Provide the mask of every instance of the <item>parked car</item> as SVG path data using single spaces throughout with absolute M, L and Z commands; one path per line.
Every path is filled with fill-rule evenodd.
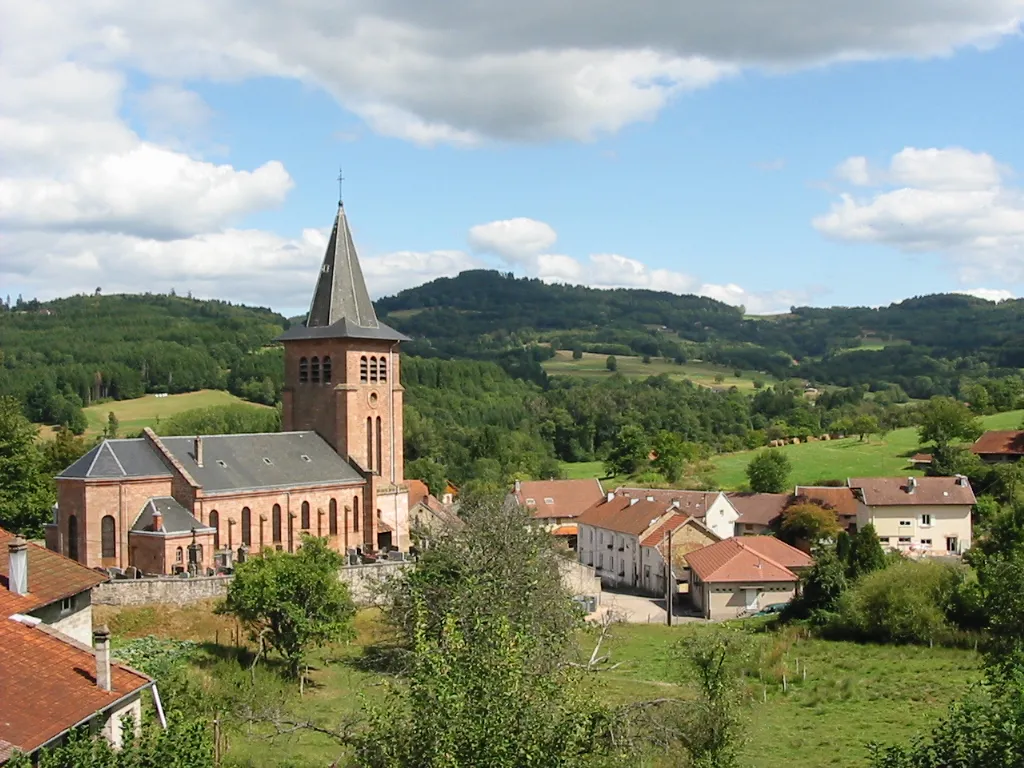
M 750 615 L 753 617 L 758 617 L 774 615 L 780 613 L 785 609 L 786 605 L 785 603 L 777 603 L 768 606 Z

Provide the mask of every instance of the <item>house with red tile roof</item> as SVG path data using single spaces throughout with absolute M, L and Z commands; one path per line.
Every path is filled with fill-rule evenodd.
M 690 567 L 686 556 L 691 552 L 721 540 L 717 535 L 696 518 L 683 514 L 672 514 L 647 532 L 640 541 L 640 552 L 641 588 L 648 593 L 660 596 L 666 593 L 666 563 L 671 562 L 670 578 L 673 582 L 675 591 L 687 591 Z
M 419 480 L 407 480 L 409 499 L 409 516 L 410 536 L 421 546 L 442 532 L 459 528 L 463 525 L 463 521 L 457 516 L 451 494 L 444 493 L 445 501 L 438 500 L 429 490 L 426 484 Z
M 736 533 L 743 536 L 758 535 L 768 533 L 778 522 L 783 511 L 792 499 L 792 495 L 787 493 L 729 492 L 726 496 L 739 515 L 736 521 Z
M 16 751 L 34 755 L 44 748 L 58 745 L 77 727 L 88 726 L 118 748 L 123 743 L 125 719 L 129 714 L 136 725 L 141 722 L 141 693 L 155 685 L 149 677 L 110 660 L 110 631 L 101 626 L 95 630 L 95 648 L 82 644 L 31 616 L 17 615 L 0 617 L 0 724 L 0 765 L 5 764 Z
M 714 492 L 621 488 L 611 492 L 576 518 L 578 529 L 578 558 L 581 563 L 594 568 L 606 586 L 615 587 L 639 588 L 654 592 L 658 568 L 663 572 L 664 562 L 659 553 L 656 557 L 649 544 L 646 548 L 642 541 L 670 518 L 695 518 L 717 538 L 722 538 L 706 520 L 718 520 L 731 534 L 733 522 L 738 515 L 722 493 Z
M 850 478 L 848 484 L 857 502 L 857 527 L 872 524 L 884 547 L 911 555 L 958 555 L 970 548 L 972 541 L 972 509 L 976 499 L 968 478 L 960 475 L 954 477 Z
M 570 549 L 576 549 L 578 530 L 576 519 L 581 513 L 605 497 L 605 493 L 599 480 L 595 478 L 583 479 L 570 479 L 527 481 L 516 480 L 509 497 L 510 501 L 527 510 L 536 521 L 553 535 L 563 539 Z
M 834 511 L 840 527 L 853 535 L 856 531 L 859 505 L 856 495 L 849 486 L 795 486 L 792 503 L 811 502 Z
M 92 588 L 108 580 L 107 576 L 54 552 L 26 541 L 0 528 L 0 620 L 14 614 L 22 614 L 35 618 L 80 642 L 89 643 L 92 637 Z
M 992 463 L 998 463 L 1018 461 L 1024 456 L 1024 430 L 991 430 L 985 432 L 975 441 L 970 450 L 985 462 Z
M 708 619 L 717 620 L 734 618 L 758 611 L 771 605 L 789 602 L 796 596 L 801 572 L 811 567 L 813 562 L 809 555 L 775 538 L 767 536 L 751 536 L 727 539 L 688 553 L 687 558 L 690 568 L 689 593 L 694 606 Z

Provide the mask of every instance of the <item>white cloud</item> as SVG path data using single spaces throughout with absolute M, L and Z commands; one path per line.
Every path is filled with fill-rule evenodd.
M 127 67 L 170 83 L 190 79 L 293 78 L 326 90 L 381 132 L 421 142 L 473 142 L 485 138 L 535 140 L 559 137 L 586 139 L 653 116 L 677 93 L 702 87 L 749 67 L 779 71 L 837 61 L 945 54 L 963 45 L 990 45 L 1020 30 L 1021 0 L 902 0 L 896 3 L 824 3 L 807 0 L 743 0 L 716 4 L 653 0 L 627 14 L 619 2 L 525 0 L 517 4 L 455 0 L 439 5 L 403 0 L 313 0 L 291 5 L 263 0 L 179 0 L 156 7 L 127 0 L 38 0 L 29 4 L 5 0 L 0 46 L 23 70 L 58 61 L 84 61 L 99 67 Z
M 966 289 L 958 292 L 960 293 L 995 302 L 1010 300 L 1016 298 L 1015 294 L 1012 291 L 1005 289 L 974 288 L 972 289 Z
M 469 232 L 469 240 L 472 247 L 478 251 L 495 254 L 513 263 L 536 263 L 537 255 L 554 245 L 557 239 L 556 231 L 548 224 L 530 218 L 521 217 L 512 219 L 495 221 L 472 227 Z
M 1009 282 L 1024 282 L 1024 190 L 1005 183 L 1010 171 L 989 155 L 955 147 L 946 149 L 905 149 L 893 156 L 887 168 L 873 168 L 859 157 L 846 160 L 839 169 L 861 166 L 865 174 L 859 178 L 845 177 L 852 182 L 872 187 L 864 196 L 844 192 L 828 213 L 813 219 L 814 228 L 836 240 L 889 245 L 909 253 L 934 253 L 951 262 L 963 283 L 999 278 Z
M 197 93 L 173 83 L 157 83 L 136 96 L 134 101 L 151 135 L 179 142 L 179 136 L 193 136 L 204 133 L 213 113 L 209 106 Z

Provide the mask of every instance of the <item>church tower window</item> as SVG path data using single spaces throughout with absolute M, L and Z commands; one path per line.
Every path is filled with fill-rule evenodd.
M 379 379 L 382 383 L 387 381 L 387 360 L 385 357 L 381 357 L 379 363 Z
M 365 355 L 360 358 L 360 382 L 368 382 L 368 359 Z
M 311 379 L 312 383 L 320 383 L 320 361 L 318 357 L 314 356 L 311 360 Z
M 299 363 L 299 383 L 307 383 L 309 378 L 309 364 L 307 358 L 301 357 Z
M 376 357 L 370 357 L 370 382 L 378 382 L 378 361 Z
M 379 475 L 382 471 L 383 466 L 382 455 L 382 445 L 383 441 L 382 428 L 382 421 L 380 416 L 376 416 L 376 459 L 375 463 L 376 471 Z
M 323 377 L 323 382 L 329 385 L 332 381 L 332 362 L 330 356 L 325 356 L 322 363 Z
M 367 463 L 367 469 L 370 473 L 374 471 L 373 456 L 373 426 L 372 417 L 367 417 L 366 424 L 366 441 Z

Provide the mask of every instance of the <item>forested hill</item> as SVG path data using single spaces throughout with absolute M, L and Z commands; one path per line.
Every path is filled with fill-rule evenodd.
M 268 309 L 246 307 L 223 302 L 164 295 L 77 296 L 45 303 L 33 301 L 0 307 L 0 395 L 13 395 L 25 402 L 28 417 L 44 423 L 68 423 L 73 410 L 101 398 L 130 399 L 148 392 L 183 392 L 206 388 L 227 389 L 257 402 L 275 403 L 283 375 L 280 351 L 264 348 L 289 325 L 287 319 Z
M 603 290 L 576 286 L 554 285 L 488 270 L 473 270 L 452 278 L 442 278 L 376 302 L 379 313 L 387 322 L 418 340 L 410 348 L 420 354 L 454 357 L 488 357 L 540 341 L 555 347 L 611 354 L 631 354 L 683 358 L 699 358 L 737 367 L 763 370 L 781 377 L 798 375 L 816 382 L 850 385 L 887 381 L 915 390 L 914 397 L 947 392 L 949 385 L 932 386 L 936 380 L 948 381 L 956 370 L 1024 368 L 1024 301 L 992 302 L 956 293 L 913 298 L 882 308 L 793 308 L 785 316 L 746 317 L 742 310 L 708 298 L 634 289 Z

